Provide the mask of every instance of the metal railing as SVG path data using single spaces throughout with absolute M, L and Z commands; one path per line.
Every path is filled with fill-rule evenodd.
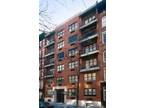
M 80 41 L 87 38 L 96 34 L 96 31 L 93 31 L 83 34 L 81 38 L 80 37 Z
M 54 64 L 54 57 L 53 59 L 45 60 L 44 65 Z
M 97 51 L 99 49 L 97 48 L 99 47 L 95 46 L 91 48 L 90 49 L 90 45 L 88 48 L 83 48 L 81 54 L 81 55 L 84 54 L 89 54 L 91 52 Z
M 53 53 L 54 53 L 54 49 L 50 49 L 49 51 L 45 53 L 45 56 L 50 54 Z
M 54 40 L 51 40 L 47 41 L 47 42 L 45 46 L 48 46 L 54 43 Z
M 99 65 L 97 64 L 98 65 L 88 66 L 82 65 L 80 69 L 80 72 L 90 71 L 99 69 Z

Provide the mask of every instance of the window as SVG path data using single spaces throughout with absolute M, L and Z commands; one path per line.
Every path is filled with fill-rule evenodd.
M 69 81 L 70 83 L 74 83 L 78 81 L 78 77 L 75 75 L 71 76 L 69 76 Z
M 69 32 L 73 32 L 74 31 L 78 28 L 78 24 L 76 23 L 72 23 L 74 24 L 69 25 Z
M 52 83 L 52 79 L 48 79 L 47 82 L 49 84 L 51 84 Z
M 58 38 L 62 37 L 64 34 L 64 30 L 62 30 L 57 33 Z
M 77 48 L 72 48 L 74 49 L 70 49 L 68 52 L 68 55 L 71 56 L 75 56 L 78 52 Z
M 63 46 L 64 48 L 64 41 L 62 41 L 58 43 L 58 49 L 62 48 Z
M 75 43 L 77 40 L 77 35 L 72 35 L 74 36 L 69 37 L 68 42 L 71 44 Z
M 70 89 L 68 89 L 68 96 L 76 96 L 76 89 L 74 88 Z
M 47 95 L 50 96 L 52 95 L 52 89 L 48 89 L 47 91 Z
M 95 81 L 96 79 L 96 73 L 87 73 L 89 74 L 84 74 L 84 81 Z
M 73 68 L 78 67 L 78 61 L 74 61 L 74 62 L 69 63 L 69 69 L 75 69 Z
M 85 88 L 84 93 L 85 96 L 95 96 L 96 94 L 96 89 L 90 88 Z
M 42 47 L 42 42 L 44 41 L 40 41 L 39 44 L 40 47 Z
M 104 69 L 104 81 L 106 81 L 106 69 Z
M 64 65 L 58 65 L 57 68 L 58 73 L 59 72 L 64 70 Z
M 102 43 L 105 44 L 106 44 L 106 32 L 102 32 Z
M 86 60 L 86 68 L 92 67 L 97 65 L 97 61 L 95 57 L 94 59 L 92 59 Z
M 94 44 L 89 45 L 83 48 L 83 53 L 86 53 L 94 51 L 97 49 L 96 46 L 95 42 Z
M 64 52 L 62 52 L 58 54 L 58 58 L 59 60 L 63 60 L 64 58 Z
M 103 54 L 103 61 L 105 64 L 106 60 L 106 51 L 104 51 Z
M 64 78 L 62 77 L 58 77 L 57 79 L 57 83 L 60 84 L 63 82 Z
M 87 24 L 91 22 L 96 19 L 96 16 L 94 15 L 92 15 L 90 16 L 84 20 L 84 24 Z
M 95 20 L 96 18 L 96 16 L 94 14 L 92 17 L 92 20 Z
M 103 87 L 103 100 L 106 101 L 106 89 L 107 88 Z
M 88 24 L 88 19 L 86 19 L 85 22 L 85 24 Z
M 105 16 L 103 17 L 102 18 L 102 28 L 106 26 L 106 16 Z

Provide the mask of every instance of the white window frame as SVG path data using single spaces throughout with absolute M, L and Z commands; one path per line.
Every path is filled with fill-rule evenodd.
M 64 65 L 58 65 L 57 68 L 58 73 L 59 71 L 63 71 L 64 69 Z
M 106 69 L 104 67 L 104 81 L 106 81 Z
M 102 19 L 102 28 L 105 27 L 106 27 L 106 16 L 103 16 Z
M 70 62 L 69 65 L 69 69 L 75 69 L 73 68 L 78 67 L 78 61 L 72 61 L 74 62 Z
M 106 31 L 105 31 L 103 32 L 102 33 L 102 43 L 105 44 L 106 44 L 104 41 L 104 34 L 106 34 Z
M 78 77 L 75 75 L 71 75 L 73 76 L 69 76 L 69 82 L 72 83 L 77 82 L 78 81 Z
M 64 30 L 62 30 L 57 33 L 58 38 L 62 37 L 64 34 Z
M 107 88 L 103 87 L 103 100 L 106 101 L 106 89 Z
M 92 88 L 85 88 L 84 91 L 84 95 L 87 96 L 95 96 L 96 94 L 96 89 Z M 95 91 L 95 92 L 94 93 L 94 91 Z
M 78 25 L 76 21 L 75 23 L 74 23 L 70 25 L 69 26 L 69 30 L 67 31 L 71 32 L 75 31 L 78 27 Z
M 88 74 L 84 74 L 84 81 L 96 81 L 96 73 L 86 73 Z
M 51 96 L 53 92 L 52 93 L 52 89 L 47 89 L 47 95 L 50 96 Z
M 105 64 L 106 60 L 106 51 L 103 51 L 103 61 Z
M 58 43 L 58 49 L 65 47 L 64 46 L 64 41 L 62 41 Z

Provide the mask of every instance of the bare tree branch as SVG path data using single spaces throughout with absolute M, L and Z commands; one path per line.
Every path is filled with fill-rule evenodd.
M 44 2 L 45 1 L 41 2 L 39 9 L 39 30 L 42 31 L 48 31 L 46 32 L 53 30 L 56 25 L 54 24 L 53 24 L 51 16 L 49 16 L 48 9 L 48 0 L 47 0 Z

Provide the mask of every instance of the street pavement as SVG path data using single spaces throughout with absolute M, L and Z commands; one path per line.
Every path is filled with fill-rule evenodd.
M 51 105 L 55 106 L 53 107 L 56 108 L 77 108 L 75 105 L 69 105 L 58 103 L 52 103 Z M 78 108 L 99 108 L 95 106 L 89 106 L 85 107 L 79 106 Z
M 90 106 L 84 107 L 80 106 L 78 107 L 75 105 L 68 105 L 61 103 L 53 103 L 41 102 L 40 100 L 40 108 L 99 108 L 95 106 Z

